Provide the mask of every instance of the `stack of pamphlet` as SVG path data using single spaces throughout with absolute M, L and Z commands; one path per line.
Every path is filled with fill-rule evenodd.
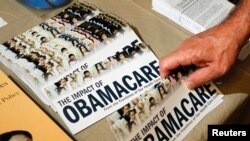
M 227 0 L 174 0 L 153 0 L 152 3 L 153 9 L 158 12 L 167 17 L 188 30 L 193 33 L 198 33 L 215 25 L 219 23 L 225 19 L 235 6 L 230 2 Z
M 216 25 L 221 22 L 226 18 L 239 2 L 239 0 L 152 0 L 152 8 L 159 13 L 167 17 L 179 25 L 191 32 L 195 34 L 203 31 L 207 29 Z M 250 53 L 250 48 L 249 43 L 247 47 L 247 44 L 241 51 L 238 57 L 238 59 L 242 60 L 246 58 Z
M 181 139 L 212 109 L 218 105 L 222 100 L 223 95 L 219 91 L 212 83 L 201 86 L 193 90 L 186 89 L 185 78 L 195 69 L 192 67 L 181 67 L 171 73 L 168 77 L 161 79 L 159 75 L 159 61 L 148 45 L 141 41 L 126 21 L 120 17 L 114 14 L 105 12 L 95 6 L 85 2 L 83 3 L 76 2 L 53 17 L 23 33 L 16 36 L 4 43 L 0 47 L 0 59 L 2 63 L 16 74 L 27 85 L 33 90 L 34 94 L 58 113 L 68 127 L 73 135 L 102 119 L 106 117 L 107 121 L 110 125 L 109 130 L 113 131 L 118 140 L 138 139 L 153 140 L 160 138 L 168 140 Z

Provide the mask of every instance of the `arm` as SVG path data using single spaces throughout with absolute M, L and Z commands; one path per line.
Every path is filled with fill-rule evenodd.
M 250 0 L 242 0 L 241 4 L 235 9 L 227 19 L 220 24 L 201 33 L 195 35 L 189 38 L 182 43 L 177 50 L 167 55 L 160 59 L 160 71 L 161 77 L 167 76 L 171 71 L 180 66 L 187 66 L 193 64 L 199 68 L 188 77 L 187 84 L 190 89 L 194 88 L 202 84 L 206 83 L 223 75 L 229 70 L 234 63 L 238 54 L 240 50 L 243 46 L 245 42 L 250 36 Z

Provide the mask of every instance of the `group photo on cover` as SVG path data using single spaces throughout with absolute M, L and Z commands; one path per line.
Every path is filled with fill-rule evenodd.
M 113 132 L 116 137 L 118 141 L 124 141 L 128 138 L 130 134 L 142 128 L 143 124 L 143 123 L 147 122 L 147 120 L 151 119 L 154 115 L 160 108 L 164 102 L 166 102 L 168 98 L 174 94 L 175 94 L 176 89 L 178 89 L 180 85 L 185 85 L 184 82 L 188 75 L 193 72 L 195 68 L 194 66 L 190 66 L 188 67 L 180 67 L 172 72 L 171 74 L 158 83 L 141 93 L 139 97 L 137 97 L 118 110 L 108 116 L 106 119 L 110 126 L 110 128 Z

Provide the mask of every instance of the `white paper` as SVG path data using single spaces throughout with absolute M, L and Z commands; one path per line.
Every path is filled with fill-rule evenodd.
M 6 25 L 7 25 L 7 23 L 4 19 L 0 17 L 0 28 Z
M 153 1 L 153 9 L 174 21 L 188 30 L 195 34 L 203 31 L 219 23 L 224 20 L 224 18 L 228 16 L 228 15 L 234 7 L 234 5 L 229 2 L 224 0 L 220 1 L 212 0 L 189 0 L 185 1 L 181 0 L 176 1 L 170 0 L 161 0 L 157 2 Z

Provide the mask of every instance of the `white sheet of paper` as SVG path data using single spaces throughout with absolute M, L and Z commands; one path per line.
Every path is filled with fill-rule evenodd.
M 0 17 L 0 28 L 7 24 L 7 22 L 3 19 Z

